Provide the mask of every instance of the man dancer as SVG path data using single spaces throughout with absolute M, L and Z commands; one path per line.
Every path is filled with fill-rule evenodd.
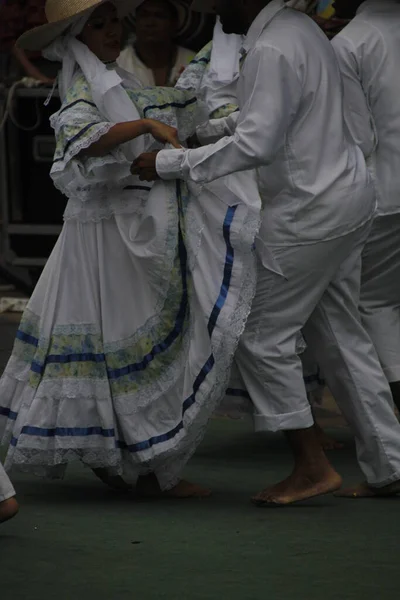
M 317 357 L 331 390 L 355 433 L 359 462 L 367 480 L 371 494 L 394 494 L 400 491 L 400 426 L 393 412 L 390 390 L 371 341 L 361 324 L 358 309 L 361 253 L 369 233 L 375 208 L 375 195 L 361 150 L 349 139 L 344 127 L 340 71 L 331 45 L 317 25 L 305 15 L 286 6 L 283 0 L 218 0 L 217 9 L 226 33 L 247 34 L 245 45 L 246 55 L 238 85 L 240 112 L 235 125 L 232 118 L 211 124 L 214 130 L 228 135 L 215 144 L 192 150 L 167 150 L 142 156 L 132 168 L 144 178 L 191 179 L 200 184 L 234 172 L 250 169 L 258 169 L 259 189 L 264 202 L 264 215 L 257 243 L 259 263 L 258 289 L 246 330 L 240 344 L 237 359 L 244 381 L 258 411 L 263 414 L 270 430 L 285 430 L 294 458 L 294 470 L 286 480 L 263 491 L 253 500 L 259 505 L 284 505 L 337 490 L 341 485 L 341 479 L 331 466 L 318 442 L 302 376 L 301 362 L 296 353 L 296 339 L 301 328 Z
M 17 514 L 18 510 L 18 504 L 15 498 L 15 491 L 0 461 L 0 523 L 4 522 L 12 518 Z
M 227 116 L 238 109 L 237 93 L 236 89 L 240 72 L 241 49 L 244 42 L 243 36 L 224 33 L 219 18 L 214 29 L 211 56 L 209 68 L 199 83 L 200 87 L 197 91 L 200 96 L 205 102 L 211 118 Z M 301 354 L 304 376 L 307 392 L 314 412 L 314 407 L 322 401 L 325 385 L 317 363 L 314 358 L 309 348 Z M 221 406 L 223 414 L 230 413 L 229 406 L 231 405 L 233 414 L 244 412 L 253 412 L 254 408 L 249 398 L 243 382 L 234 364 L 232 376 L 234 383 L 239 385 L 230 386 L 226 397 Z M 315 420 L 315 425 L 319 441 L 325 450 L 341 449 L 344 445 L 331 438 Z M 254 413 L 254 421 L 257 432 L 265 429 L 263 415 Z M 291 0 L 286 4 L 295 8 L 306 10 L 308 4 L 298 0 Z M 202 0 L 192 5 L 194 9 L 202 10 Z M 190 84 L 194 81 L 189 68 L 187 72 Z M 185 83 L 185 74 L 181 81 Z
M 339 17 L 355 19 L 332 41 L 344 79 L 346 122 L 355 140 L 360 146 L 366 157 L 378 191 L 378 213 L 363 254 L 361 296 L 360 308 L 363 323 L 374 343 L 385 373 L 390 383 L 395 403 L 400 410 L 400 161 L 400 68 L 399 64 L 400 48 L 400 2 L 395 0 L 337 0 L 334 6 Z

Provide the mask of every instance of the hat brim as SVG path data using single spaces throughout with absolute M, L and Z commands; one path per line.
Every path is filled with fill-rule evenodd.
M 52 23 L 48 23 L 34 28 L 21 35 L 16 42 L 16 46 L 29 51 L 38 51 L 42 50 L 48 46 L 58 37 L 65 33 L 72 24 L 78 19 L 83 17 L 85 13 L 89 13 L 108 0 L 99 0 L 99 2 L 91 7 L 77 13 L 72 17 Z M 144 0 L 117 0 L 115 3 L 118 8 L 119 13 L 122 18 L 139 5 Z

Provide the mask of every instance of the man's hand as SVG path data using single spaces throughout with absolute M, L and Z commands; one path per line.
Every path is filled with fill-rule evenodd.
M 155 181 L 160 179 L 157 173 L 156 168 L 156 160 L 158 152 L 157 150 L 156 152 L 144 153 L 135 160 L 132 164 L 131 169 L 131 173 L 134 175 L 138 175 L 141 181 Z

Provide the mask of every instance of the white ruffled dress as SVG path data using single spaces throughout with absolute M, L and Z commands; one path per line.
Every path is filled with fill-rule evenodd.
M 260 209 L 259 198 L 247 199 L 245 174 L 230 190 L 222 181 L 200 188 L 179 182 L 144 184 L 130 174 L 130 161 L 123 146 L 103 158 L 80 158 L 78 153 L 111 129 L 94 104 L 84 75 L 78 71 L 60 111 L 51 119 L 58 140 L 52 175 L 56 185 L 69 197 L 63 230 L 22 318 L 11 358 L 0 381 L 0 443 L 8 444 L 6 469 L 15 465 L 44 476 L 62 477 L 69 462 L 79 460 L 92 468 L 104 467 L 129 477 L 154 471 L 163 490 L 177 484 L 184 466 L 202 438 L 207 422 L 227 390 L 234 351 L 249 312 L 255 286 L 254 243 Z M 161 88 L 144 90 L 127 90 L 140 114 L 178 127 L 181 140 L 195 132 L 197 101 L 189 92 Z

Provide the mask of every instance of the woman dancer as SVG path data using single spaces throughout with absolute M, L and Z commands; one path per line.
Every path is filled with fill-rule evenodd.
M 138 491 L 183 497 L 207 495 L 208 491 L 180 480 L 182 470 L 201 439 L 209 417 L 224 394 L 236 345 L 250 308 L 255 280 L 252 246 L 257 227 L 260 202 L 258 195 L 250 195 L 254 205 L 250 205 L 247 181 L 230 179 L 231 192 L 222 182 L 200 189 L 173 182 L 144 185 L 129 172 L 132 161 L 145 149 L 154 147 L 154 141 L 178 145 L 176 133 L 182 141 L 194 134 L 197 123 L 196 98 L 189 92 L 167 89 L 139 89 L 130 76 L 114 65 L 121 49 L 121 3 L 98 0 L 47 0 L 48 25 L 24 34 L 19 44 L 26 48 L 45 48 L 45 57 L 64 61 L 58 84 L 63 106 L 52 118 L 57 144 L 51 175 L 56 186 L 69 197 L 63 230 L 28 306 L 18 331 L 13 353 L 0 383 L 0 440 L 11 440 L 5 467 L 17 466 L 52 477 L 61 477 L 70 461 L 81 460 L 110 485 L 123 486 L 121 475 L 139 480 Z M 151 120 L 156 117 L 173 127 Z

